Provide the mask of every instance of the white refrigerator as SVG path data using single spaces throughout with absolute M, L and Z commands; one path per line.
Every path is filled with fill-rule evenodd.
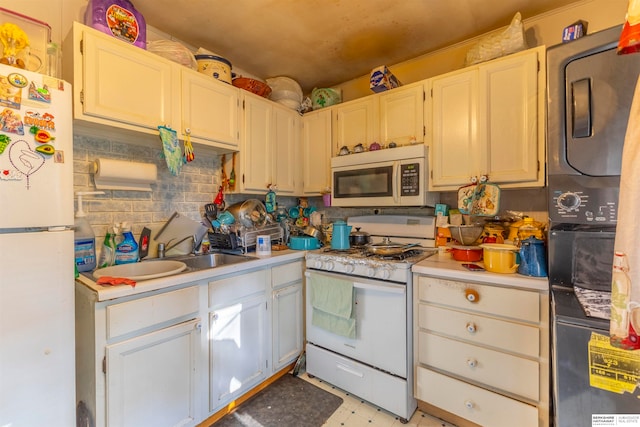
M 73 224 L 73 144 L 71 98 L 71 85 L 56 79 L 0 64 L 0 426 L 75 426 L 75 346 Z

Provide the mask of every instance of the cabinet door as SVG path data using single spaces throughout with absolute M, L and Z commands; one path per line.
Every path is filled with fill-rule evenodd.
M 430 182 L 430 189 L 441 190 L 443 186 L 452 189 L 470 183 L 470 178 L 476 171 L 485 154 L 480 149 L 476 135 L 478 80 L 476 69 L 435 78 L 432 81 L 432 103 L 433 117 L 431 161 L 432 169 L 432 176 Z
M 485 169 L 481 173 L 488 175 L 491 182 L 510 183 L 537 181 L 539 168 L 538 149 L 538 60 L 537 50 L 495 61 L 479 67 L 479 93 L 480 105 L 478 122 L 479 136 L 485 143 L 486 162 Z
M 197 399 L 198 358 L 200 327 L 200 320 L 196 319 L 112 345 L 106 346 L 107 386 L 107 418 L 109 426 L 137 426 L 148 425 L 161 426 L 194 425 L 199 418 L 196 405 Z
M 263 193 L 267 192 L 267 185 L 272 182 L 273 156 L 273 125 L 272 120 L 273 108 L 270 102 L 261 98 L 245 95 L 243 99 L 243 116 L 242 137 L 243 143 L 240 155 L 242 171 L 240 185 L 241 191 Z
M 415 139 L 415 142 L 424 142 L 424 108 L 425 96 L 422 84 L 414 86 L 388 91 L 379 95 L 380 113 L 380 138 L 385 145 L 393 141 L 399 144 L 406 144 Z
M 351 149 L 358 144 L 368 147 L 372 142 L 379 142 L 379 124 L 378 95 L 373 95 L 354 101 L 337 105 L 333 107 L 333 152 L 337 153 L 343 145 Z
M 182 95 L 181 124 L 183 137 L 190 129 L 192 141 L 210 146 L 230 150 L 237 150 L 239 143 L 239 90 L 232 86 L 218 81 L 206 75 L 191 70 L 183 69 L 181 73 Z
M 83 64 L 82 111 L 84 115 L 125 124 L 127 128 L 157 133 L 157 125 L 172 124 L 172 73 L 175 69 L 171 62 L 136 47 L 130 46 L 114 38 L 87 28 L 82 30 L 82 58 Z
M 302 352 L 303 337 L 302 330 L 303 320 L 302 316 L 303 312 L 302 305 L 302 282 L 274 291 L 273 296 L 273 371 L 275 372 L 294 360 Z
M 266 350 L 266 296 L 262 295 L 239 300 L 235 303 L 225 307 L 221 307 L 210 313 L 210 334 L 209 338 L 210 354 L 210 411 L 214 411 L 245 392 L 266 378 L 267 359 Z
M 300 146 L 301 133 L 300 128 L 300 117 L 297 111 L 274 104 L 273 109 L 274 142 L 272 151 L 273 161 L 272 183 L 276 185 L 278 194 L 287 195 L 295 195 L 299 192 L 298 183 L 302 182 L 298 176 L 300 169 L 300 157 L 301 153 Z
M 331 120 L 332 114 L 330 109 L 323 109 L 305 115 L 303 119 L 303 155 L 302 159 L 303 171 L 303 195 L 319 195 L 323 191 L 331 186 L 330 162 L 331 156 Z

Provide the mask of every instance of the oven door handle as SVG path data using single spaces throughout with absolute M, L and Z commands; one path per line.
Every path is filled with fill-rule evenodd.
M 367 283 L 358 282 L 354 282 L 353 285 L 356 288 L 370 290 L 374 290 L 383 292 L 388 293 L 400 294 L 404 294 L 407 287 L 399 285 L 378 285 Z

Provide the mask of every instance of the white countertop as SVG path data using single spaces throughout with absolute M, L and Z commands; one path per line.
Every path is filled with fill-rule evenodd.
M 91 279 L 81 274 L 75 281 L 81 283 L 96 293 L 97 301 L 105 301 L 134 295 L 166 288 L 204 280 L 209 280 L 219 276 L 237 273 L 276 264 L 300 259 L 303 260 L 307 251 L 293 250 L 284 250 L 282 251 L 272 251 L 271 256 L 257 256 L 254 254 L 247 254 L 254 259 L 249 261 L 221 266 L 213 268 L 194 271 L 188 271 L 165 277 L 154 279 L 138 281 L 134 287 L 127 285 L 98 285 Z
M 549 288 L 547 277 L 540 278 L 521 275 L 516 273 L 508 274 L 493 273 L 486 271 L 470 271 L 461 266 L 464 262 L 457 261 L 452 258 L 450 253 L 438 253 L 414 265 L 411 272 L 448 279 L 451 279 L 516 287 L 526 289 L 548 292 Z M 482 261 L 473 263 L 484 267 Z

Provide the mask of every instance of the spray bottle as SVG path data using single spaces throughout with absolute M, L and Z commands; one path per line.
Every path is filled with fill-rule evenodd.
M 98 263 L 98 267 L 102 268 L 114 265 L 115 261 L 115 231 L 113 227 L 108 227 L 100 254 L 100 257 Z
M 121 223 L 121 228 L 123 235 L 123 240 L 116 245 L 115 256 L 115 265 L 138 262 L 139 258 L 139 250 L 138 245 L 131 231 L 131 226 L 126 222 Z
M 78 208 L 75 216 L 74 227 L 74 254 L 76 267 L 79 272 L 87 272 L 96 269 L 96 254 L 95 235 L 83 209 L 82 196 L 89 195 L 105 194 L 101 191 L 94 191 L 92 192 L 76 192 L 78 203 Z

